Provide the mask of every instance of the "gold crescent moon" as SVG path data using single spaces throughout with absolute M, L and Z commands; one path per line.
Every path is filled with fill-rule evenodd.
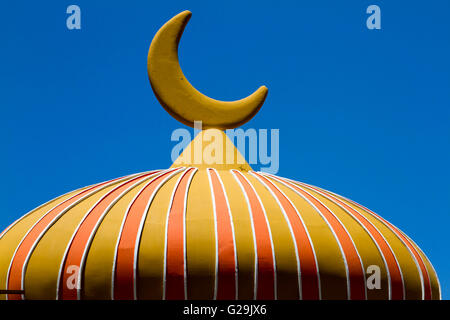
M 148 76 L 154 93 L 161 104 L 174 118 L 187 125 L 193 127 L 195 121 L 202 121 L 203 128 L 216 128 L 221 129 L 234 128 L 247 122 L 259 111 L 268 93 L 267 87 L 262 86 L 251 95 L 243 99 L 235 101 L 221 101 L 213 99 L 201 93 L 192 86 L 184 75 L 180 67 L 178 57 L 178 45 L 185 27 L 191 16 L 191 11 L 183 11 L 167 22 L 156 34 L 150 46 L 147 63 Z

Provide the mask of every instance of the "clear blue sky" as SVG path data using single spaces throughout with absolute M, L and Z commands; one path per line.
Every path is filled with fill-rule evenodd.
M 280 175 L 320 186 L 348 197 L 374 210 L 403 230 L 424 250 L 437 270 L 445 298 L 450 298 L 450 256 L 449 251 L 450 199 L 450 2 L 445 0 L 423 1 L 323 1 L 77 1 L 4 1 L 0 6 L 0 107 L 2 111 L 0 133 L 2 180 L 0 187 L 0 229 L 47 200 L 79 187 L 127 174 L 170 166 L 171 132 L 182 125 L 169 116 L 157 102 L 149 85 L 146 68 L 147 52 L 153 35 L 166 20 L 187 8 L 194 13 L 181 42 L 180 53 L 182 69 L 193 85 L 206 94 L 217 99 L 232 100 L 246 96 L 262 84 L 269 86 L 269 95 L 263 108 L 245 128 L 280 128 Z M 70 32 L 66 27 L 66 7 L 71 4 L 80 5 L 82 13 L 82 30 Z M 366 7 L 371 4 L 380 5 L 383 29 L 371 31 L 366 28 Z

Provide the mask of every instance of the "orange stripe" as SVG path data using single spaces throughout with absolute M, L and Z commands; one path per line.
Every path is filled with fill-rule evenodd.
M 306 185 L 310 188 L 318 192 L 329 199 L 339 204 L 347 210 L 351 212 L 353 217 L 366 227 L 368 231 L 372 236 L 380 249 L 386 261 L 389 270 L 391 286 L 391 292 L 393 300 L 400 300 L 404 299 L 403 284 L 402 276 L 401 271 L 397 262 L 394 254 L 392 250 L 380 232 L 364 217 L 358 212 L 339 199 L 329 194 L 325 194 L 318 189 L 312 186 Z
M 361 300 L 366 299 L 365 286 L 366 286 L 363 267 L 356 248 L 352 241 L 350 236 L 337 218 L 332 214 L 330 210 L 314 197 L 302 189 L 288 181 L 285 182 L 294 188 L 306 198 L 321 212 L 323 216 L 328 222 L 336 235 L 337 239 L 339 242 L 343 251 L 348 269 L 350 285 L 350 299 Z
M 244 189 L 248 199 L 251 211 L 254 228 L 256 242 L 257 264 L 257 289 L 256 299 L 267 300 L 275 299 L 275 268 L 273 254 L 273 250 L 269 228 L 264 213 L 262 205 L 259 200 L 256 193 L 248 181 L 243 176 L 240 172 L 233 170 L 232 171 L 239 180 Z
M 80 225 L 69 245 L 69 249 L 65 255 L 59 287 L 59 291 L 60 299 L 69 300 L 77 300 L 77 289 L 75 288 L 71 289 L 66 285 L 72 273 L 68 271 L 68 268 L 72 266 L 76 266 L 81 269 L 81 266 L 84 254 L 90 245 L 89 241 L 102 215 L 115 200 L 129 187 L 136 181 L 142 180 L 153 173 L 148 173 L 130 180 L 119 185 L 101 199 L 90 211 Z M 80 278 L 83 274 L 79 274 Z
M 8 285 L 8 290 L 23 290 L 22 282 L 24 266 L 35 245 L 36 241 L 38 241 L 45 232 L 46 229 L 58 219 L 58 215 L 82 198 L 90 193 L 94 193 L 99 190 L 102 186 L 120 179 L 119 178 L 113 180 L 104 182 L 93 186 L 92 187 L 81 192 L 66 200 L 55 207 L 43 216 L 29 231 L 17 249 L 14 256 L 9 270 L 7 287 Z M 22 300 L 22 295 L 13 294 L 8 296 L 8 299 L 13 300 Z
M 165 298 L 169 300 L 182 300 L 187 298 L 185 294 L 186 290 L 185 283 L 186 276 L 185 271 L 186 262 L 185 241 L 185 221 L 186 205 L 185 201 L 187 197 L 188 182 L 195 172 L 195 169 L 191 168 L 184 172 L 174 194 L 171 207 L 169 212 L 167 229 L 166 266 L 166 287 Z
M 306 229 L 295 208 L 282 192 L 270 181 L 265 177 L 255 172 L 252 173 L 261 178 L 275 195 L 286 214 L 292 227 L 297 248 L 300 262 L 302 293 L 302 299 L 309 300 L 320 300 L 318 270 L 313 247 Z
M 235 248 L 232 226 L 232 222 L 230 217 L 230 213 L 227 202 L 225 192 L 215 170 L 208 169 L 211 179 L 211 183 L 213 191 L 213 200 L 215 205 L 217 241 L 218 247 L 218 254 L 217 285 L 217 299 L 222 300 L 230 300 L 236 298 L 236 271 Z
M 407 238 L 394 226 L 389 222 L 380 216 L 363 206 L 349 199 L 345 198 L 346 200 L 367 211 L 386 224 L 398 237 L 402 239 L 404 243 L 410 250 L 414 256 L 418 264 L 420 269 L 423 276 L 424 286 L 424 300 L 431 300 L 431 282 L 425 265 L 421 257 L 415 248 Z
M 167 175 L 176 170 L 171 170 L 161 175 L 154 179 L 148 184 L 145 187 L 135 199 L 131 205 L 126 215 L 123 227 L 120 236 L 116 256 L 116 262 L 114 278 L 114 300 L 131 300 L 135 298 L 134 290 L 135 286 L 134 268 L 136 263 L 135 258 L 136 246 L 138 246 L 138 238 L 139 230 L 142 219 L 148 208 L 149 202 L 155 192 L 164 182 Z

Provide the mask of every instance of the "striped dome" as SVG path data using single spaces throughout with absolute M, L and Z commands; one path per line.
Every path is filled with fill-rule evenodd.
M 166 170 L 158 170 L 132 175 L 82 188 L 55 199 L 30 212 L 0 234 L 0 284 L 9 290 L 24 290 L 23 294 L 0 295 L 2 299 L 267 299 L 440 299 L 440 291 L 437 276 L 430 262 L 416 244 L 397 228 L 373 212 L 350 200 L 317 187 L 264 173 L 244 170 L 195 167 L 172 167 Z M 373 265 L 380 267 L 381 289 L 367 288 L 368 268 Z

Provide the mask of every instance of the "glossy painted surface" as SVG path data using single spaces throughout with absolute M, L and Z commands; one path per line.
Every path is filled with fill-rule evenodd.
M 263 173 L 235 170 L 218 170 L 214 168 L 178 167 L 129 176 L 75 191 L 54 200 L 25 216 L 0 235 L 0 284 L 11 290 L 25 289 L 25 295 L 9 294 L 8 299 L 275 299 L 440 299 L 440 290 L 436 274 L 422 251 L 398 229 L 371 211 L 347 199 L 313 186 Z M 379 265 L 381 273 L 381 290 L 368 290 L 366 286 L 368 265 Z M 73 266 L 79 267 L 79 282 L 73 276 Z

